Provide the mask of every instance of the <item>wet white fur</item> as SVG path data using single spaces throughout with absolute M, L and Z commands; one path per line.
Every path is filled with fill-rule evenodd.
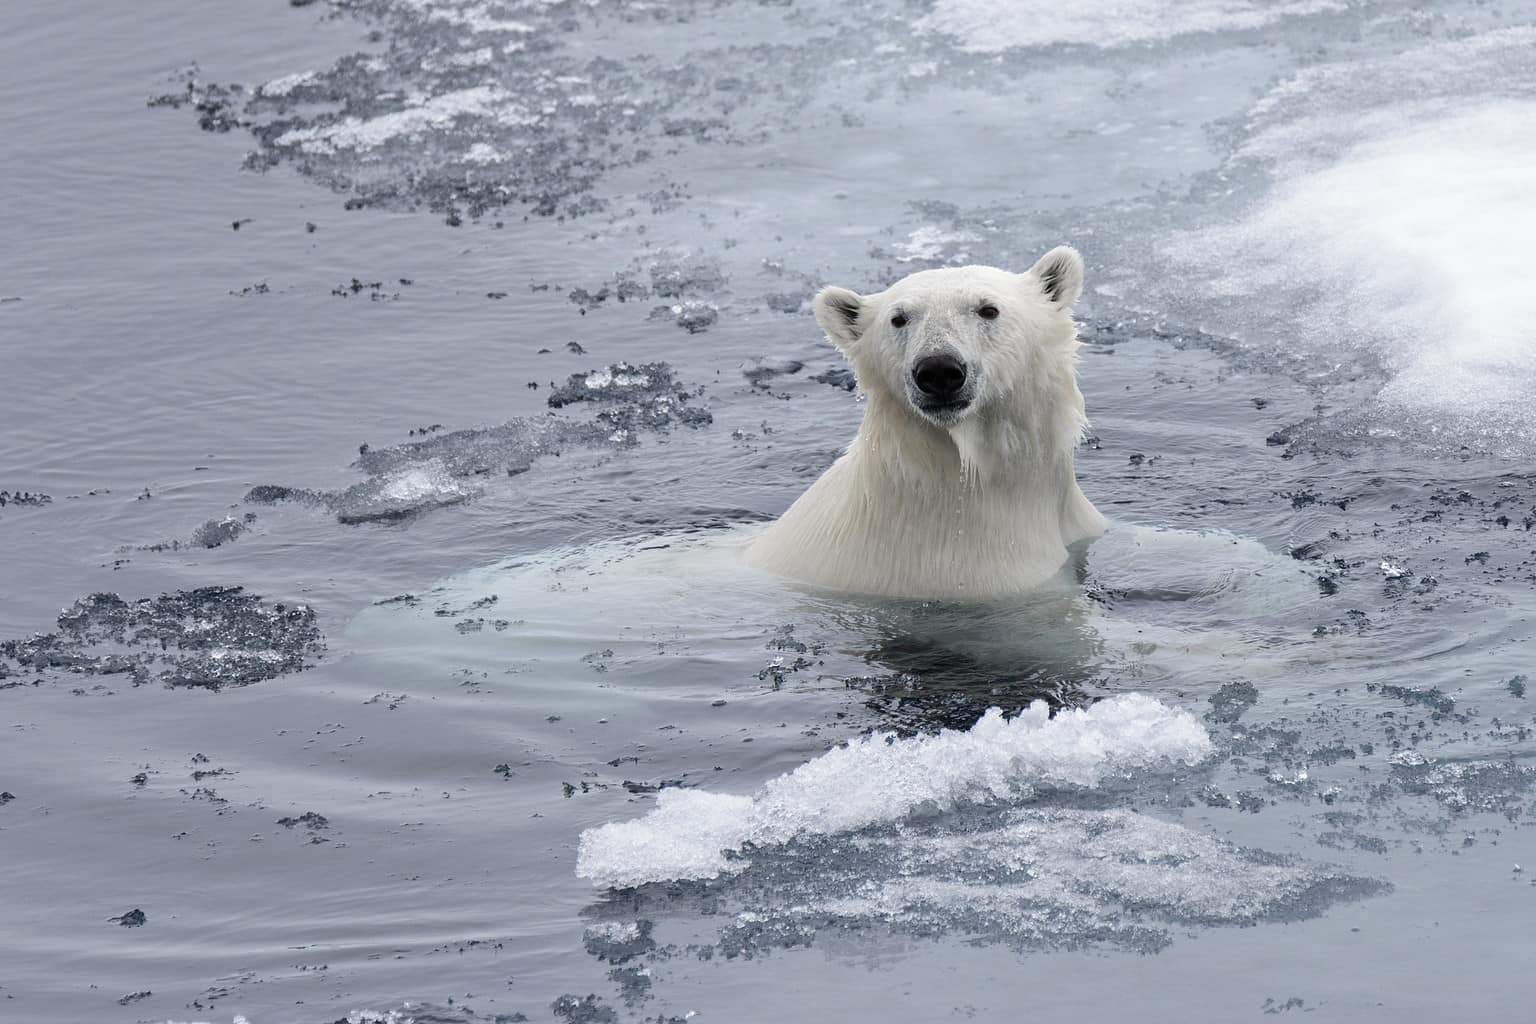
M 1106 522 L 1081 491 L 1075 478 L 1074 453 L 1088 421 L 1076 374 L 1078 339 L 1070 308 L 1082 290 L 1083 264 L 1075 250 L 1059 246 L 1021 275 L 979 265 L 917 272 L 880 293 L 863 296 L 841 288 L 825 288 L 814 301 L 818 323 L 851 364 L 868 400 L 860 430 L 846 452 L 747 550 L 749 563 L 808 584 L 851 592 L 917 599 L 988 599 L 1020 593 L 1051 579 L 1068 559 L 1067 545 L 1102 533 Z M 977 388 L 973 404 L 953 422 L 937 423 L 915 407 L 908 382 L 917 358 L 947 349 L 964 359 Z M 990 302 L 1000 311 L 995 321 L 981 319 L 976 310 Z M 909 319 L 904 329 L 890 323 L 898 310 Z

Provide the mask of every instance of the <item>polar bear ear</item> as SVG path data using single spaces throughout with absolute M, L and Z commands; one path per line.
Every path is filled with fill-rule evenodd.
M 1059 309 L 1069 309 L 1081 295 L 1084 279 L 1084 265 L 1081 255 L 1072 247 L 1063 245 L 1053 249 L 1040 258 L 1027 274 L 1033 276 L 1049 301 Z
M 842 351 L 848 352 L 863 333 L 864 327 L 861 321 L 866 305 L 864 297 L 848 289 L 829 285 L 816 295 L 813 304 L 814 314 L 818 323 L 831 341 Z

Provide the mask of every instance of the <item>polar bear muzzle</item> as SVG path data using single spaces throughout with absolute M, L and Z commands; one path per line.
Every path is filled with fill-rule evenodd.
M 915 391 L 912 395 L 913 403 L 920 411 L 929 414 L 954 414 L 964 410 L 972 402 L 971 389 L 967 387 L 970 377 L 966 363 L 951 351 L 922 356 L 913 364 L 910 377 Z

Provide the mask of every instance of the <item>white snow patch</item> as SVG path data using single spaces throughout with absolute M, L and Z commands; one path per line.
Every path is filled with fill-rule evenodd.
M 291 74 L 274 79 L 260 86 L 257 91 L 264 97 L 280 97 L 289 95 L 293 90 L 316 79 L 318 75 L 313 71 L 308 71 Z
M 497 86 L 481 85 L 429 97 L 401 110 L 366 119 L 351 117 L 335 122 L 290 131 L 277 138 L 278 146 L 297 146 L 310 153 L 330 153 L 340 150 L 363 151 L 376 148 L 401 136 L 414 136 L 430 130 L 447 129 L 460 117 L 494 117 L 500 124 L 525 126 L 538 120 L 517 103 L 509 93 Z
M 1286 18 L 1344 9 L 1344 0 L 1103 0 L 1077 0 L 1071 4 L 1053 0 L 938 0 L 932 12 L 916 22 L 918 30 L 951 35 L 968 52 L 993 53 L 1009 49 L 1074 44 L 1106 49 L 1168 40 L 1182 35 L 1263 28 Z
M 1206 289 L 1217 296 L 1259 300 L 1261 311 L 1288 314 L 1305 349 L 1321 354 L 1349 348 L 1372 354 L 1390 376 L 1377 401 L 1401 416 L 1457 430 L 1457 423 L 1494 437 L 1533 436 L 1530 411 L 1536 404 L 1536 256 L 1529 240 L 1536 236 L 1536 101 L 1493 101 L 1421 121 L 1400 110 L 1381 111 L 1358 129 L 1389 128 L 1349 147 L 1332 163 L 1282 182 L 1263 205 L 1243 220 L 1182 236 L 1166 249 L 1175 262 L 1206 276 Z M 1301 126 L 1291 124 L 1282 133 L 1293 137 Z M 1275 146 L 1277 141 L 1262 137 L 1255 145 Z
M 1512 456 L 1536 451 L 1536 289 L 1536 251 L 1528 244 L 1536 229 L 1536 28 L 1505 29 L 1383 56 L 1309 67 L 1271 89 L 1253 108 L 1221 178 L 1240 194 L 1246 180 L 1262 187 L 1261 199 L 1200 228 L 1177 233 L 1156 249 L 1146 275 L 1162 309 L 1197 325 L 1246 342 L 1280 346 L 1322 371 L 1366 358 L 1388 377 L 1376 403 L 1361 411 L 1367 430 L 1449 448 L 1468 445 Z

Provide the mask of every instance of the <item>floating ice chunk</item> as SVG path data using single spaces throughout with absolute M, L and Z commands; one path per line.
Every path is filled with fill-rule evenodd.
M 1344 0 L 1136 0 L 1080 0 L 1071 4 L 1039 0 L 938 0 L 931 13 L 916 22 L 919 30 L 955 36 L 964 51 L 990 54 L 1010 49 L 1075 44 L 1108 49 L 1134 44 L 1164 41 L 1182 35 L 1263 28 L 1286 18 L 1344 9 Z
M 314 71 L 306 71 L 283 76 L 272 80 L 260 86 L 257 90 L 262 97 L 274 98 L 287 96 L 300 86 L 313 82 L 318 78 Z
M 466 495 L 466 490 L 462 484 L 450 477 L 440 463 L 430 462 L 418 468 L 404 471 L 386 480 L 379 493 L 379 497 L 387 501 L 412 503 L 443 498 L 460 499 Z
M 583 943 L 588 952 L 601 958 L 619 962 L 630 958 L 654 945 L 650 939 L 651 923 L 634 921 L 607 921 L 588 926 L 584 932 Z
M 960 247 L 980 241 L 978 235 L 965 231 L 948 231 L 935 225 L 923 225 L 911 232 L 906 242 L 893 245 L 896 260 L 903 263 L 919 261 L 944 261 L 957 264 L 966 262 L 970 257 L 969 252 Z
M 647 388 L 652 384 L 651 379 L 642 372 L 625 372 L 621 363 L 613 367 L 608 367 L 590 372 L 584 380 L 585 387 L 590 390 L 602 390 L 616 387 L 623 388 Z
M 410 464 L 354 485 L 338 495 L 328 497 L 327 502 L 336 510 L 339 521 L 351 524 L 402 519 L 428 509 L 461 503 L 476 495 L 477 490 L 456 478 L 441 459 L 432 458 L 418 464 Z
M 417 1011 L 423 1008 L 420 1004 L 405 1003 L 403 1009 L 379 1011 L 366 1009 L 356 1009 L 349 1011 L 342 1020 L 347 1024 L 418 1024 Z M 433 1012 L 427 1019 L 440 1019 Z
M 880 732 L 835 749 L 770 782 L 752 796 L 675 789 L 661 792 L 655 810 L 635 821 L 608 824 L 582 833 L 576 873 L 599 884 L 628 886 L 669 879 L 710 878 L 742 869 L 748 862 L 738 854 L 748 845 L 779 845 L 801 835 L 832 835 L 902 820 L 919 811 L 943 811 L 963 804 L 1028 798 L 1036 784 L 1095 786 L 1111 773 L 1167 761 L 1195 764 L 1213 751 L 1209 736 L 1194 716 L 1141 694 L 1111 698 L 1086 709 L 1062 710 L 1052 719 L 1044 702 L 1036 702 L 1012 720 L 992 708 L 970 729 L 904 739 Z
M 1530 794 L 1536 787 L 1536 767 L 1513 759 L 1456 762 L 1435 760 L 1411 750 L 1396 753 L 1388 760 L 1392 770 L 1392 782 L 1405 792 L 1430 796 L 1453 811 L 1496 812 L 1508 815 L 1513 819 L 1527 815 Z
M 719 320 L 719 309 L 712 304 L 696 300 L 689 300 L 668 306 L 661 306 L 654 308 L 648 319 L 670 319 L 690 333 L 701 333 Z

